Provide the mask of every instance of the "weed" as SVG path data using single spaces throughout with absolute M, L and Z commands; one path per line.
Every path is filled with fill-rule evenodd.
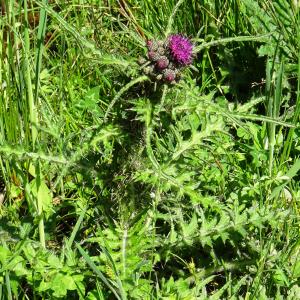
M 299 45 L 299 6 L 296 1 L 194 1 L 71 1 L 64 3 L 57 1 L 2 1 L 0 28 L 0 154 L 0 241 L 0 299 L 298 299 L 300 270 L 299 257 L 299 109 L 300 82 Z

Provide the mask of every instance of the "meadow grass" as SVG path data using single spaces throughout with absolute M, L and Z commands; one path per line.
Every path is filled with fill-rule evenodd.
M 299 1 L 208 0 L 128 1 L 74 1 L 16 1 L 2 0 L 0 24 L 0 167 L 1 171 L 0 218 L 0 299 L 282 299 L 300 299 L 299 220 L 299 124 L 300 104 Z M 174 85 L 158 82 L 143 74 L 137 58 L 147 56 L 146 40 L 163 39 L 174 33 L 182 33 L 193 42 L 193 64 L 183 70 L 182 78 Z

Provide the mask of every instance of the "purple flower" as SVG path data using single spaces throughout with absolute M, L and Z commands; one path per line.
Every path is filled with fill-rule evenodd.
M 191 63 L 192 61 L 192 55 L 193 45 L 189 39 L 179 34 L 174 34 L 176 35 L 171 35 L 169 38 L 169 45 L 168 45 L 170 52 L 172 58 L 173 58 L 174 62 L 179 64 L 182 65 L 187 65 Z

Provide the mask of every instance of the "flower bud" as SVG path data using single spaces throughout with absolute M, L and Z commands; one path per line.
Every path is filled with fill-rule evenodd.
M 146 43 L 146 45 L 150 52 L 151 51 L 157 51 L 158 47 L 158 45 L 156 41 L 152 40 L 148 40 Z
M 148 66 L 143 69 L 143 70 L 146 75 L 148 75 L 154 71 L 154 67 L 152 66 Z
M 159 47 L 157 50 L 157 52 L 161 55 L 165 55 L 166 49 L 162 47 Z
M 148 61 L 143 57 L 139 57 L 138 62 L 139 65 L 142 65 L 146 63 Z
M 164 78 L 167 82 L 171 82 L 175 80 L 176 76 L 175 72 L 173 70 L 169 69 L 165 69 L 163 72 L 163 76 Z
M 176 68 L 173 62 L 169 62 L 168 68 L 174 70 L 176 70 Z
M 151 47 L 153 43 L 153 41 L 151 40 L 147 40 L 146 44 L 147 48 L 151 48 Z
M 167 68 L 169 63 L 169 61 L 167 57 L 165 56 L 161 56 L 157 61 L 156 66 L 157 64 L 158 69 L 162 70 Z
M 160 57 L 160 56 L 157 52 L 153 51 L 149 51 L 148 54 L 148 58 L 152 61 L 157 61 Z
M 157 42 L 158 47 L 163 47 L 164 46 L 164 42 L 160 40 L 158 41 Z

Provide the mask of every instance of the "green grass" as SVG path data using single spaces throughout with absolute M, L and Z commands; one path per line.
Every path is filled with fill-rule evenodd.
M 300 298 L 299 172 L 300 166 L 299 117 L 300 107 L 299 18 L 300 8 L 297 1 L 210 1 L 134 1 L 12 1 L 2 0 L 2 15 L 0 19 L 0 155 L 1 182 L 5 187 L 0 196 L 0 299 L 296 299 Z M 156 84 L 143 74 L 137 62 L 139 57 L 147 54 L 146 39 L 163 39 L 171 33 L 183 33 L 195 43 L 193 65 L 185 69 L 181 80 L 176 85 Z

